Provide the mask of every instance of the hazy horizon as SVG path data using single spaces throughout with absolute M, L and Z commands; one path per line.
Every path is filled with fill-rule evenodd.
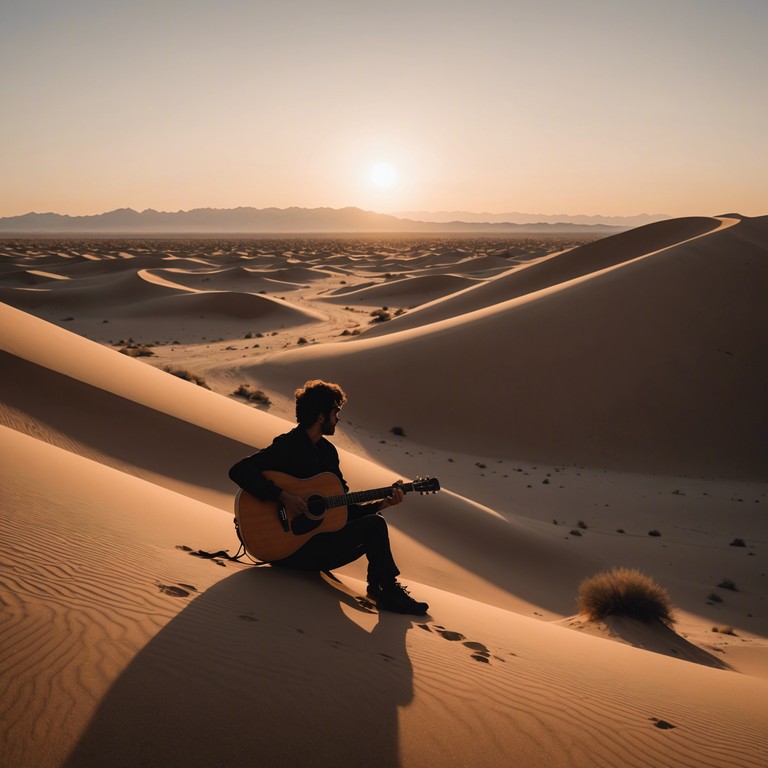
M 245 207 L 353 207 L 397 215 L 405 211 L 527 212 L 569 216 L 712 215 L 733 211 L 749 216 L 768 213 L 766 148 L 768 58 L 763 52 L 768 6 L 760 1 L 652 0 L 641 5 L 592 0 L 577 4 L 548 0 L 536 5 L 482 0 L 467 7 L 450 8 L 430 0 L 415 4 L 395 1 L 384 7 L 347 2 L 258 4 L 226 0 L 213 7 L 201 0 L 169 0 L 163 3 L 79 0 L 63 5 L 47 0 L 9 1 L 0 12 L 0 89 L 6 109 L 0 128 L 0 217 L 50 211 L 71 216 L 93 215 L 121 208 L 166 211 Z

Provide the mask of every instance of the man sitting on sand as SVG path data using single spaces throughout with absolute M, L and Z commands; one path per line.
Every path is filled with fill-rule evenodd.
M 308 512 L 304 499 L 279 487 L 261 473 L 271 470 L 285 473 L 297 478 L 310 478 L 322 472 L 333 472 L 340 480 L 346 493 L 349 489 L 340 469 L 337 448 L 325 437 L 334 434 L 346 396 L 339 385 L 313 379 L 295 392 L 297 427 L 275 438 L 270 446 L 238 462 L 229 471 L 230 478 L 244 490 L 259 499 L 278 502 L 291 514 Z M 365 554 L 368 560 L 368 596 L 375 600 L 379 609 L 400 613 L 422 615 L 428 611 L 427 603 L 414 600 L 396 579 L 400 572 L 392 556 L 386 520 L 378 512 L 403 502 L 404 492 L 395 484 L 389 497 L 369 504 L 349 505 L 346 525 L 336 531 L 319 533 L 313 536 L 291 555 L 270 563 L 275 566 L 318 571 L 335 569 L 354 561 Z

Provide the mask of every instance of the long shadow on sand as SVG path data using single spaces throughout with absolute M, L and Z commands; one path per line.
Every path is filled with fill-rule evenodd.
M 197 598 L 162 630 L 135 657 L 101 701 L 91 722 L 65 763 L 66 768 L 121 766 L 207 768 L 214 765 L 271 767 L 361 765 L 389 768 L 398 766 L 398 709 L 412 699 L 412 671 L 405 647 L 406 632 L 414 625 L 409 618 L 395 615 L 367 615 L 354 599 L 315 575 L 265 568 L 249 568 L 222 580 Z
M 733 669 L 730 665 L 706 650 L 690 642 L 671 628 L 659 622 L 643 622 L 619 616 L 613 616 L 604 621 L 611 634 L 629 644 L 639 648 L 691 662 L 718 669 Z
M 616 615 L 595 621 L 586 620 L 581 617 L 568 620 L 567 626 L 596 636 L 610 638 L 644 650 L 717 669 L 733 670 L 733 667 L 707 650 L 692 643 L 668 626 L 659 621 L 642 621 L 625 616 Z

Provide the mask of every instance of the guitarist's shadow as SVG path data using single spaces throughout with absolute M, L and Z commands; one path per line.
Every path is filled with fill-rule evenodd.
M 316 575 L 265 567 L 247 569 L 224 579 L 195 599 L 135 656 L 99 705 L 94 717 L 65 764 L 66 768 L 89 766 L 161 767 L 260 766 L 399 766 L 398 708 L 412 699 L 412 671 L 405 647 L 405 634 L 414 624 L 404 616 L 366 614 L 351 597 Z

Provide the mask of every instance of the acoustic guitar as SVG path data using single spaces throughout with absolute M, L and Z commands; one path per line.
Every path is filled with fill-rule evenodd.
M 306 479 L 301 479 L 276 471 L 266 471 L 262 474 L 283 490 L 301 497 L 307 505 L 307 513 L 291 513 L 278 502 L 261 500 L 242 490 L 238 492 L 235 501 L 235 515 L 241 539 L 246 549 L 254 558 L 264 561 L 277 560 L 289 556 L 316 534 L 340 530 L 347 522 L 347 505 L 384 499 L 392 494 L 392 486 L 350 493 L 345 493 L 340 479 L 332 472 L 324 472 Z M 404 492 L 435 493 L 441 488 L 436 478 L 420 478 L 410 483 L 398 485 Z

